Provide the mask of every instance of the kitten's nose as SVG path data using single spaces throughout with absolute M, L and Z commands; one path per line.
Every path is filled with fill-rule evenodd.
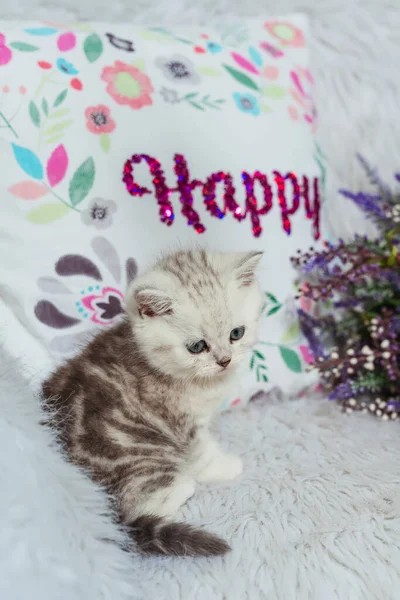
M 225 368 L 230 364 L 231 360 L 230 358 L 226 358 L 219 361 L 217 361 L 217 364 L 222 367 Z

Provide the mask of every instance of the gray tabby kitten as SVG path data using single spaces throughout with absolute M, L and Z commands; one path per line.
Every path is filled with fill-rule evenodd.
M 216 535 L 169 520 L 194 492 L 196 482 L 231 480 L 242 472 L 242 463 L 238 457 L 225 453 L 210 436 L 209 427 L 211 416 L 223 398 L 237 366 L 255 341 L 257 323 L 261 308 L 261 295 L 254 273 L 261 256 L 259 252 L 230 254 L 180 251 L 159 261 L 154 268 L 132 283 L 127 292 L 128 303 L 126 320 L 113 328 L 98 334 L 80 354 L 58 369 L 43 387 L 45 401 L 53 416 L 53 421 L 72 461 L 88 470 L 92 478 L 107 488 L 114 498 L 120 517 L 141 550 L 146 553 L 207 556 L 224 554 L 230 547 Z

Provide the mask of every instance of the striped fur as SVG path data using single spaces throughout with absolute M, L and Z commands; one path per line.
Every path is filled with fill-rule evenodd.
M 122 522 L 127 525 L 139 548 L 146 553 L 208 556 L 226 553 L 228 545 L 214 535 L 168 520 L 194 492 L 196 481 L 210 481 L 233 478 L 241 472 L 240 460 L 224 453 L 210 437 L 208 427 L 212 413 L 223 395 L 237 364 L 251 344 L 260 307 L 260 295 L 252 273 L 259 257 L 252 254 L 244 256 L 180 252 L 165 259 L 129 289 L 128 315 L 120 325 L 99 333 L 80 354 L 59 368 L 43 386 L 43 394 L 54 425 L 72 461 L 84 468 L 111 493 Z M 186 345 L 197 339 L 206 339 L 208 346 L 207 356 L 192 355 Z M 235 349 L 229 339 L 231 328 L 246 325 L 247 336 Z M 229 353 L 231 366 L 222 369 L 218 360 Z

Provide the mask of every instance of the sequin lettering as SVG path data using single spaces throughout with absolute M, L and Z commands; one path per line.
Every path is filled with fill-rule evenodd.
M 241 176 L 246 195 L 244 208 L 239 207 L 235 199 L 234 181 L 231 174 L 221 171 L 212 174 L 203 181 L 191 178 L 186 159 L 181 153 L 174 156 L 174 170 L 177 181 L 176 187 L 168 187 L 162 167 L 158 160 L 146 154 L 135 154 L 125 162 L 122 178 L 128 192 L 133 196 L 142 196 L 153 193 L 158 201 L 160 220 L 168 225 L 172 225 L 174 218 L 174 210 L 170 198 L 171 194 L 177 193 L 182 205 L 181 211 L 188 223 L 198 233 L 204 232 L 205 228 L 194 206 L 193 190 L 201 187 L 205 208 L 213 216 L 222 220 L 229 211 L 239 222 L 249 217 L 254 237 L 258 237 L 262 234 L 261 217 L 265 215 L 272 209 L 275 195 L 280 208 L 283 230 L 289 235 L 292 230 L 291 218 L 299 209 L 303 201 L 306 217 L 312 220 L 314 239 L 320 239 L 320 204 L 318 178 L 313 178 L 311 187 L 308 177 L 303 175 L 300 183 L 295 173 L 291 172 L 284 175 L 277 171 L 272 172 L 271 185 L 266 174 L 257 171 L 252 174 L 243 171 Z M 138 184 L 134 177 L 134 166 L 146 162 L 152 175 L 153 191 Z M 256 186 L 262 189 L 263 201 L 259 207 L 255 191 Z M 222 194 L 222 207 L 217 204 L 217 186 L 221 186 Z

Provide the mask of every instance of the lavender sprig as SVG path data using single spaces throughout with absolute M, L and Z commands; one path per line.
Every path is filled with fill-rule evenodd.
M 376 239 L 357 236 L 349 242 L 339 241 L 335 244 L 327 244 L 326 250 L 313 250 L 299 254 L 291 260 L 301 273 L 303 280 L 300 295 L 312 302 L 313 310 L 318 309 L 318 317 L 299 310 L 300 322 L 315 360 L 314 366 L 320 374 L 323 386 L 327 391 L 330 399 L 336 400 L 347 413 L 357 410 L 372 413 L 383 419 L 397 419 L 400 415 L 400 197 L 393 194 L 388 186 L 382 182 L 379 175 L 363 158 L 359 157 L 370 179 L 378 188 L 378 194 L 342 190 L 343 195 L 356 203 L 378 225 L 379 235 Z M 396 180 L 400 182 L 400 174 L 396 174 Z

